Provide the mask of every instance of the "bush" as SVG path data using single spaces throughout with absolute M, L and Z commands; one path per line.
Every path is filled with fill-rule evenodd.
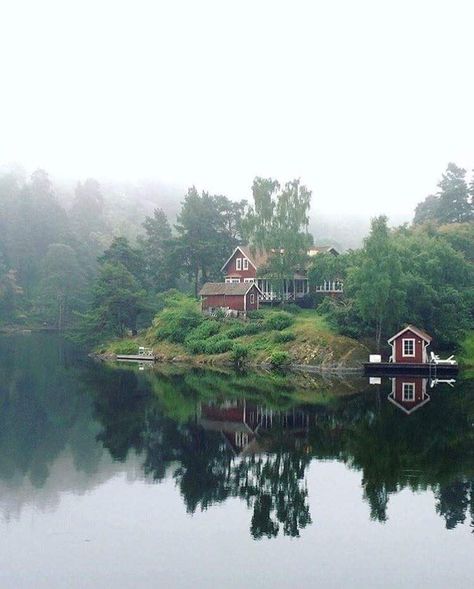
M 231 339 L 247 335 L 253 335 L 263 330 L 263 324 L 255 322 L 249 322 L 251 323 L 239 324 L 233 326 L 225 332 L 225 336 Z
M 285 303 L 280 306 L 281 310 L 290 313 L 294 315 L 301 313 L 301 307 L 294 303 Z
M 206 354 L 217 354 L 224 353 L 232 349 L 234 344 L 230 339 L 219 337 L 220 338 L 214 337 L 208 339 L 205 343 L 204 350 Z
M 176 297 L 173 301 L 172 306 L 166 308 L 157 315 L 153 322 L 154 335 L 158 339 L 164 340 L 165 339 L 175 343 L 183 343 L 190 332 L 204 322 L 204 318 L 201 313 L 197 310 L 195 302 L 188 298 L 183 297 L 180 299 Z
M 284 365 L 289 363 L 289 356 L 287 352 L 283 351 L 275 351 L 271 354 L 270 359 L 270 363 L 275 367 L 281 367 Z
M 252 320 L 263 320 L 265 317 L 265 312 L 262 310 L 252 310 L 254 311 L 250 311 L 247 313 L 247 317 Z
M 238 343 L 234 343 L 231 354 L 231 359 L 237 364 L 241 364 L 247 357 L 249 353 L 249 349 L 248 347 Z
M 280 331 L 288 327 L 294 323 L 294 318 L 291 314 L 284 311 L 280 311 L 278 312 L 274 312 L 268 315 L 264 320 L 264 324 L 267 329 L 276 330 Z
M 116 354 L 127 354 L 131 355 L 134 354 L 138 354 L 138 349 L 139 345 L 136 341 L 132 340 L 122 340 L 112 344 L 112 351 Z
M 274 336 L 274 341 L 278 343 L 284 343 L 288 342 L 293 341 L 296 339 L 296 335 L 292 332 L 288 331 L 285 331 L 277 333 Z
M 207 338 L 214 335 L 218 333 L 220 329 L 220 326 L 218 322 L 213 320 L 205 320 L 199 325 L 191 331 L 190 331 L 185 340 L 186 345 L 193 340 L 199 340 Z

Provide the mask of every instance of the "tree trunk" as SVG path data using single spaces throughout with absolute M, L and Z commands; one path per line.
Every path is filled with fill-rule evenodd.
M 376 346 L 377 352 L 380 352 L 381 345 L 382 325 L 382 321 L 381 319 L 377 321 L 376 330 Z
M 200 266 L 196 265 L 194 274 L 195 274 L 194 280 L 195 286 L 195 296 L 197 299 L 198 295 L 198 290 L 199 272 L 199 267 Z

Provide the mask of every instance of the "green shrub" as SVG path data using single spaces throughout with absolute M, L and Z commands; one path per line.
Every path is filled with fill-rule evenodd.
M 294 318 L 291 314 L 284 311 L 280 311 L 276 312 L 272 312 L 271 314 L 268 314 L 264 321 L 264 324 L 267 329 L 276 330 L 280 331 L 290 326 L 294 323 Z
M 204 318 L 198 310 L 195 302 L 189 298 L 183 297 L 180 299 L 176 297 L 173 301 L 172 306 L 166 308 L 157 314 L 153 322 L 153 331 L 156 338 L 163 340 L 165 339 L 177 343 L 183 343 L 190 332 L 204 322 Z
M 128 355 L 138 354 L 139 345 L 136 341 L 132 340 L 123 340 L 112 343 L 112 351 L 116 354 L 130 354 Z
M 218 333 L 220 329 L 220 325 L 217 321 L 211 320 L 205 320 L 199 325 L 191 331 L 189 333 L 186 337 L 185 342 L 187 344 L 193 340 L 198 340 L 207 338 L 214 335 Z
M 231 327 L 231 328 L 224 332 L 226 337 L 233 339 L 243 336 L 248 335 L 253 335 L 263 330 L 263 325 L 259 322 L 249 322 L 235 325 Z
M 254 311 L 250 311 L 247 313 L 247 317 L 252 320 L 263 320 L 265 317 L 265 311 L 261 310 L 252 310 Z
M 280 306 L 282 311 L 288 312 L 294 315 L 301 313 L 301 307 L 294 303 L 285 303 Z
M 205 339 L 191 339 L 193 340 L 188 340 L 186 341 L 186 345 L 189 351 L 193 354 L 199 354 L 206 353 L 206 343 L 207 343 Z
M 226 352 L 232 349 L 234 343 L 230 339 L 213 337 L 208 339 L 205 343 L 205 353 L 210 354 L 218 354 Z
M 246 346 L 238 343 L 234 343 L 231 354 L 231 359 L 237 364 L 241 364 L 247 357 L 249 353 L 249 348 Z
M 284 351 L 279 351 L 277 350 L 273 352 L 272 353 L 270 357 L 270 363 L 275 367 L 281 367 L 289 363 L 289 357 L 288 353 Z
M 292 332 L 288 331 L 281 331 L 283 332 L 279 332 L 274 335 L 274 341 L 277 343 L 284 343 L 288 342 L 293 341 L 296 339 L 296 335 Z

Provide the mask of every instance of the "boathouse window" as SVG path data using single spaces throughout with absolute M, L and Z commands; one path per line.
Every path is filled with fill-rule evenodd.
M 243 258 L 243 270 L 248 270 L 248 260 L 247 258 Z
M 252 283 L 254 282 L 254 278 L 244 278 L 244 282 L 247 283 Z
M 241 270 L 242 268 L 242 258 L 236 258 L 236 270 Z
M 402 340 L 403 350 L 403 356 L 406 357 L 411 357 L 415 356 L 415 339 L 404 339 Z
M 415 398 L 415 387 L 414 383 L 403 383 L 403 392 L 402 390 L 403 397 L 403 401 L 413 401 Z
M 227 283 L 240 283 L 240 278 L 226 278 L 225 281 Z
M 252 292 L 250 295 L 250 302 L 252 305 L 255 301 L 255 296 Z

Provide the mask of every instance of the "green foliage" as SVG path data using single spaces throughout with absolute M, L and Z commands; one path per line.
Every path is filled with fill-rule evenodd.
M 472 329 L 474 322 L 474 266 L 469 259 L 471 230 L 466 224 L 458 225 L 453 224 L 436 229 L 428 226 L 408 228 L 403 227 L 389 233 L 384 227 L 377 226 L 371 234 L 362 250 L 346 254 L 346 274 L 344 298 L 336 300 L 326 298 L 318 307 L 318 311 L 325 314 L 330 324 L 346 335 L 353 337 L 369 335 L 389 336 L 406 323 L 419 325 L 435 337 L 436 345 L 443 347 L 452 347 L 461 341 L 466 330 Z
M 281 310 L 290 313 L 294 315 L 296 315 L 300 314 L 302 310 L 301 307 L 296 304 L 292 303 L 283 303 L 280 307 Z
M 223 262 L 229 255 L 237 243 L 240 232 L 241 216 L 245 202 L 235 203 L 223 196 L 214 196 L 205 192 L 200 193 L 193 187 L 188 190 L 177 219 L 176 228 L 179 236 L 175 239 L 176 259 L 181 261 L 182 266 L 194 283 L 195 295 L 197 296 L 200 279 L 204 282 L 211 278 L 217 278 Z
M 287 331 L 280 331 L 282 332 L 275 333 L 274 336 L 274 341 L 277 343 L 285 343 L 296 340 L 296 336 L 293 332 Z
M 111 351 L 116 354 L 128 354 L 132 355 L 134 354 L 138 354 L 138 349 L 139 345 L 136 340 L 125 339 L 112 343 L 110 347 Z
M 417 206 L 415 214 L 415 223 L 419 224 L 429 222 L 435 222 L 439 224 L 450 223 L 461 223 L 474 220 L 474 204 L 472 198 L 474 191 L 474 179 L 469 187 L 466 180 L 466 170 L 457 166 L 453 163 L 449 163 L 447 169 L 438 185 L 439 191 L 434 195 L 430 195 L 421 203 Z
M 214 335 L 218 333 L 220 329 L 220 325 L 216 320 L 206 319 L 195 328 L 186 336 L 185 343 L 187 344 L 193 340 L 199 340 L 207 338 Z
M 167 340 L 176 343 L 183 343 L 188 335 L 197 327 L 202 324 L 205 320 L 203 316 L 198 309 L 196 302 L 192 299 L 182 296 L 172 296 L 168 301 L 168 306 L 155 316 L 152 326 L 151 331 L 154 337 L 159 340 Z
M 462 344 L 461 351 L 461 361 L 463 365 L 470 368 L 474 368 L 474 331 L 470 331 L 465 338 Z
M 219 334 L 209 338 L 205 341 L 204 348 L 204 352 L 207 354 L 219 354 L 224 353 L 232 349 L 234 344 L 231 340 L 225 337 L 225 335 L 219 335 Z
M 284 280 L 293 275 L 296 269 L 305 267 L 308 249 L 311 239 L 307 232 L 309 220 L 308 216 L 311 199 L 311 192 L 297 180 L 287 182 L 283 188 L 274 179 L 255 177 L 252 188 L 254 204 L 248 210 L 243 223 L 244 233 L 252 248 L 258 251 L 275 252 L 268 258 L 267 267 L 262 271 L 262 276 L 274 282 L 276 290 L 282 292 Z
M 234 343 L 231 353 L 231 358 L 233 362 L 240 365 L 245 361 L 249 354 L 249 347 L 239 343 Z
M 295 319 L 291 314 L 284 311 L 276 311 L 267 314 L 264 321 L 264 325 L 267 329 L 280 331 L 290 326 L 294 323 Z
M 270 362 L 274 368 L 279 368 L 289 363 L 290 360 L 289 355 L 287 352 L 278 350 L 274 350 L 276 351 L 273 351 L 270 357 Z
M 230 339 L 234 339 L 242 336 L 249 335 L 253 335 L 262 331 L 263 331 L 264 327 L 261 322 L 251 322 L 247 323 L 243 323 L 239 324 L 233 326 L 229 329 L 225 331 L 225 335 Z

